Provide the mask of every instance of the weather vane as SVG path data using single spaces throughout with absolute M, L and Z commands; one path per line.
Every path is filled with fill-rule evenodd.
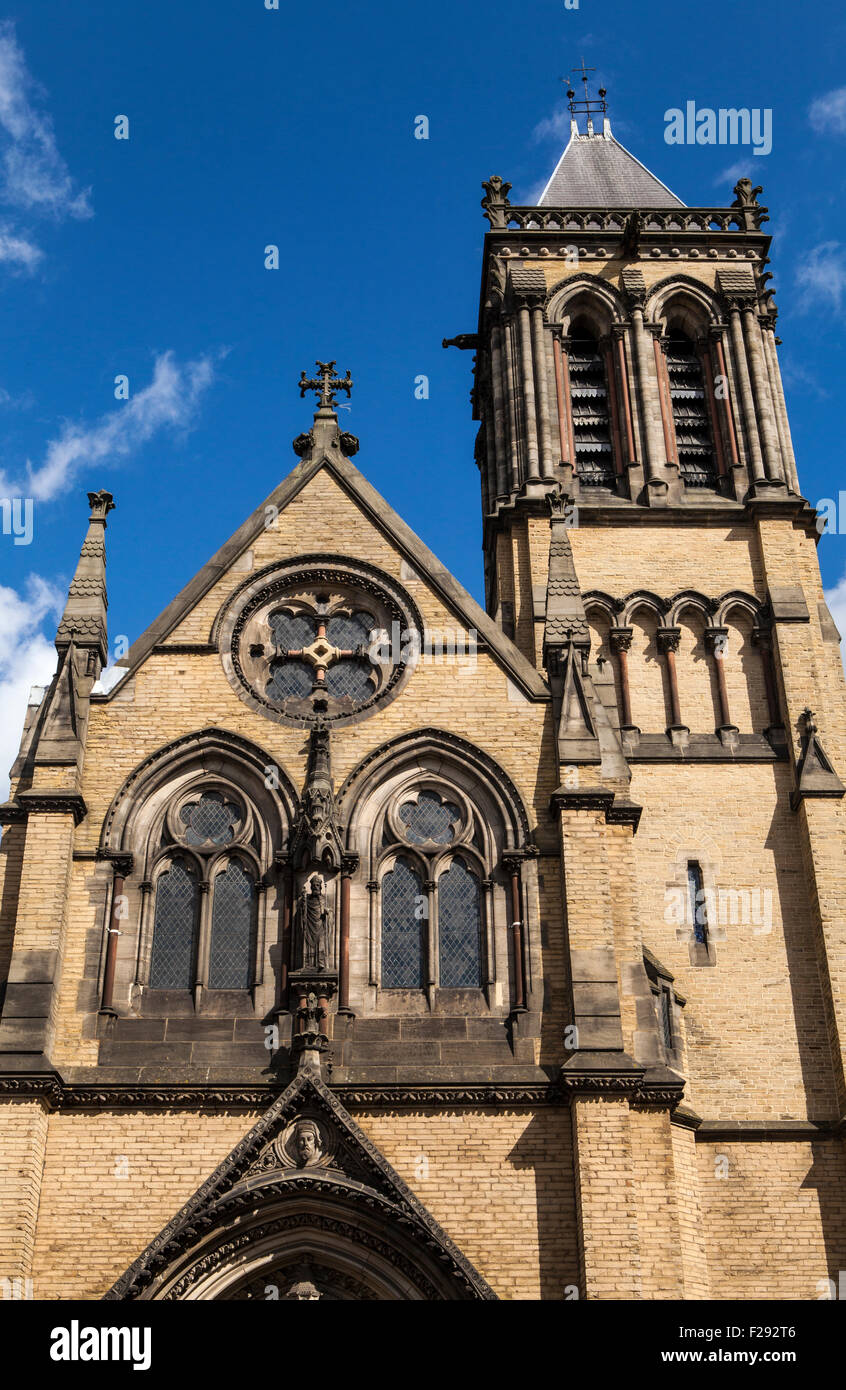
M 335 360 L 325 363 L 317 360 L 316 365 L 319 374 L 317 378 L 308 379 L 302 370 L 299 385 L 301 397 L 305 396 L 307 390 L 314 390 L 318 395 L 320 409 L 331 408 L 335 405 L 335 391 L 345 390 L 349 396 L 354 383 L 348 370 L 344 379 L 333 375 L 336 364 Z

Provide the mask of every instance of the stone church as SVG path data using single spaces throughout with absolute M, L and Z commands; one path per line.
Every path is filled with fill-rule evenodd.
M 450 341 L 472 356 L 483 537 L 484 612 L 367 481 L 367 441 L 339 427 L 335 400 L 353 384 L 326 362 L 300 384 L 317 405 L 291 470 L 134 644 L 110 690 L 97 683 L 107 657 L 106 490 L 90 494 L 90 519 L 56 639 L 58 669 L 48 690 L 32 694 L 3 821 L 0 917 L 0 1268 L 5 1296 L 121 1300 L 819 1299 L 846 1265 L 846 931 L 843 883 L 846 698 L 837 632 L 822 595 L 815 512 L 801 493 L 781 382 L 762 190 L 741 178 L 727 207 L 687 207 L 613 137 L 602 93 L 571 104 L 571 139 L 536 206 L 513 206 L 501 177 L 487 180 L 478 330 Z

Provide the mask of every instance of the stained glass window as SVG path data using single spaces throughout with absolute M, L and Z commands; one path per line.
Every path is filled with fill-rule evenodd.
M 280 610 L 271 614 L 268 620 L 275 645 L 285 650 L 298 651 L 310 644 L 317 635 L 317 627 L 313 618 L 306 614 L 285 612 Z
M 226 870 L 214 878 L 208 984 L 210 989 L 248 989 L 251 983 L 252 970 L 254 901 L 255 891 L 253 880 L 240 863 L 234 860 Z
M 451 843 L 454 838 L 454 826 L 461 821 L 461 812 L 458 806 L 448 802 L 443 802 L 435 792 L 421 791 L 416 802 L 410 800 L 399 807 L 399 817 L 405 826 L 407 839 L 414 844 L 421 844 L 429 842 L 444 844 Z
M 313 686 L 314 672 L 308 663 L 295 659 L 273 661 L 270 666 L 270 679 L 267 686 L 267 694 L 269 699 L 278 701 L 291 697 L 303 698 L 310 694 Z
M 350 616 L 340 615 L 330 618 L 327 627 L 327 640 L 334 646 L 342 650 L 353 650 L 362 645 L 369 645 L 370 634 L 377 626 L 375 618 L 369 613 L 358 611 Z
M 479 879 L 469 871 L 462 861 L 456 859 L 438 881 L 439 974 L 441 988 L 481 987 L 481 920 Z
M 185 805 L 180 812 L 180 818 L 185 826 L 184 837 L 186 843 L 196 846 L 211 844 L 224 845 L 231 842 L 234 832 L 233 828 L 242 818 L 235 804 L 225 802 L 222 796 L 216 793 L 204 793 L 198 801 Z
M 383 988 L 421 988 L 424 982 L 425 924 L 426 897 L 420 877 L 408 861 L 400 858 L 384 877 L 382 884 L 382 964 L 381 979 Z
M 369 661 L 363 658 L 339 659 L 327 668 L 326 675 L 326 683 L 329 694 L 338 699 L 348 696 L 355 702 L 360 703 L 374 694 L 375 687 L 371 679 L 372 667 Z
M 196 949 L 197 891 L 196 878 L 182 861 L 176 859 L 159 878 L 157 886 L 150 979 L 150 988 L 173 989 L 189 989 L 193 986 Z
M 701 867 L 697 861 L 688 861 L 687 874 L 690 916 L 692 922 L 695 941 L 701 944 L 707 944 L 707 917 Z

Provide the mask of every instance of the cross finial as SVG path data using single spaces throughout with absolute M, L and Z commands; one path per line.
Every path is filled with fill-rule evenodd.
M 591 67 L 587 68 L 584 63 L 584 59 L 582 56 L 580 63 L 581 79 L 583 83 L 585 91 L 585 100 L 588 100 L 588 72 L 595 72 L 596 68 Z M 580 71 L 578 68 L 573 68 L 571 73 Z
M 604 115 L 607 111 L 606 90 L 603 86 L 598 88 L 598 100 L 590 97 L 588 88 L 589 84 L 588 73 L 597 72 L 596 68 L 586 66 L 582 57 L 580 67 L 571 70 L 571 75 L 577 73 L 584 86 L 584 98 L 580 101 L 576 101 L 576 94 L 570 78 L 561 78 L 562 83 L 566 84 L 570 112 L 575 117 L 578 111 L 587 114 L 589 128 L 592 127 L 592 114 L 596 109 Z
M 318 401 L 321 409 L 331 409 L 335 403 L 335 391 L 346 390 L 348 397 L 354 384 L 348 370 L 345 379 L 333 375 L 336 364 L 334 360 L 326 363 L 317 360 L 318 374 L 317 378 L 307 379 L 303 370 L 299 384 L 301 397 L 305 396 L 307 390 L 314 390 L 318 395 Z

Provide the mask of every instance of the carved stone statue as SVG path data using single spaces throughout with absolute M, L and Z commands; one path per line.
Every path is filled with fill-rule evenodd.
M 323 1155 L 323 1144 L 318 1126 L 313 1120 L 303 1119 L 296 1123 L 293 1139 L 293 1145 L 297 1156 L 298 1166 L 305 1167 L 315 1164 Z
M 327 968 L 329 934 L 333 920 L 332 910 L 326 905 L 324 881 L 319 874 L 313 874 L 307 886 L 303 886 L 298 899 L 295 923 L 302 945 L 302 968 L 322 970 Z

